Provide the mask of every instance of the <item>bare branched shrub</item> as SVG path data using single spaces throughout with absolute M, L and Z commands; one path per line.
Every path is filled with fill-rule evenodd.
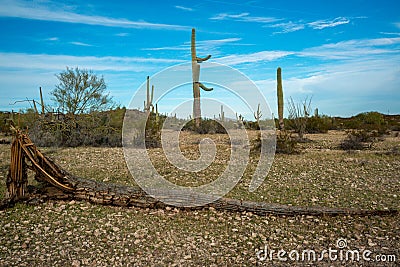
M 303 139 L 306 132 L 307 121 L 310 115 L 311 109 L 311 97 L 310 99 L 306 98 L 303 102 L 299 103 L 295 103 L 293 99 L 291 97 L 288 103 L 289 121 L 289 126 L 298 134 L 299 138 L 299 139 Z

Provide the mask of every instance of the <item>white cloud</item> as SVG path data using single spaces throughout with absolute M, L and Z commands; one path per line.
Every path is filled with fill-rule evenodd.
M 178 5 L 176 5 L 175 8 L 186 11 L 194 11 L 194 9 L 192 8 L 182 6 Z
M 71 44 L 79 46 L 89 47 L 93 46 L 93 45 L 85 43 L 73 41 L 74 42 L 68 42 Z
M 275 28 L 279 28 L 282 30 L 274 33 L 288 33 L 293 32 L 304 29 L 305 27 L 305 25 L 301 23 L 295 23 L 291 21 L 287 22 L 270 25 L 266 26 L 268 27 Z
M 224 39 L 206 40 L 196 41 L 196 46 L 198 50 L 213 50 L 223 45 L 230 44 L 237 42 L 243 39 L 239 38 L 226 38 Z M 190 51 L 190 42 L 185 42 L 184 44 L 176 46 L 154 47 L 156 48 L 144 48 L 141 50 L 158 51 L 162 50 L 181 51 Z
M 263 17 L 255 16 L 251 16 L 249 15 L 251 14 L 243 12 L 245 13 L 234 14 L 224 13 L 220 13 L 209 19 L 214 20 L 231 20 L 245 22 L 249 22 L 266 23 L 270 23 L 282 20 L 274 17 Z
M 231 55 L 215 59 L 215 61 L 222 64 L 231 65 L 235 65 L 247 63 L 253 63 L 263 61 L 272 61 L 293 54 L 293 52 L 283 51 L 260 51 L 262 52 L 258 52 L 247 54 L 243 54 Z
M 398 53 L 398 50 L 388 48 L 383 46 L 400 45 L 400 36 L 395 38 L 383 38 L 371 39 L 351 40 L 335 43 L 322 45 L 317 47 L 309 48 L 297 53 L 300 56 L 315 57 L 319 57 L 329 59 L 343 59 L 356 58 L 362 56 L 367 56 L 389 54 L 394 54 Z
M 345 24 L 347 24 L 351 21 L 349 19 L 342 17 L 338 17 L 332 20 L 319 20 L 312 22 L 308 23 L 308 26 L 312 27 L 310 28 L 321 30 L 321 29 L 334 27 Z
M 115 36 L 122 37 L 126 37 L 130 35 L 131 34 L 127 33 L 123 32 L 124 33 L 119 33 L 115 34 Z
M 67 66 L 73 67 L 77 66 L 94 70 L 109 71 L 122 71 L 145 72 L 154 70 L 156 66 L 162 65 L 167 66 L 169 65 L 183 62 L 182 60 L 172 59 L 149 58 L 135 57 L 113 57 L 109 56 L 105 57 L 85 56 L 57 55 L 35 54 L 13 53 L 0 53 L 0 68 L 4 68 L 8 69 L 12 68 L 21 69 L 30 69 L 53 70 L 59 71 L 63 69 Z
M 286 77 L 287 70 L 283 68 L 283 79 L 284 99 L 291 97 L 296 101 L 304 100 L 307 97 L 312 97 L 312 108 L 318 107 L 322 113 L 330 115 L 350 116 L 363 111 L 379 110 L 382 112 L 398 110 L 395 103 L 399 101 L 398 90 L 400 83 L 400 72 L 396 67 L 400 59 L 400 55 L 391 59 L 359 60 L 329 62 L 308 68 L 308 73 L 304 72 L 292 77 Z M 263 91 L 274 113 L 276 114 L 276 80 L 271 78 L 266 80 L 259 80 L 255 82 Z M 368 98 L 376 101 L 373 106 L 368 104 Z
M 57 41 L 60 39 L 57 37 L 51 37 L 44 40 L 48 41 Z
M 93 25 L 98 25 L 111 27 L 132 28 L 160 29 L 169 30 L 189 30 L 190 27 L 179 25 L 164 24 L 147 22 L 145 21 L 136 21 L 120 18 L 115 18 L 92 15 L 86 15 L 63 10 L 59 8 L 53 8 L 51 9 L 43 5 L 33 2 L 4 0 L 0 2 L 0 17 L 11 17 L 36 20 L 51 21 L 70 23 L 75 23 Z

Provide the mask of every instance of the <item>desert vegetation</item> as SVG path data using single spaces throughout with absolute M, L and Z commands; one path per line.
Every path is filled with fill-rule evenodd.
M 142 207 L 118 203 L 113 206 L 96 206 L 90 190 L 78 198 L 71 198 L 47 189 L 49 185 L 37 174 L 27 171 L 27 188 L 46 197 L 28 198 L 0 212 L 0 229 L 2 236 L 0 247 L 0 265 L 53 265 L 91 266 L 108 265 L 249 265 L 265 264 L 255 254 L 267 245 L 272 249 L 287 249 L 310 248 L 320 251 L 337 246 L 337 240 L 345 239 L 350 249 L 371 249 L 375 254 L 400 255 L 399 200 L 400 183 L 399 146 L 400 116 L 371 112 L 361 113 L 350 118 L 343 118 L 320 115 L 317 108 L 311 116 L 311 99 L 296 104 L 289 96 L 288 106 L 289 117 L 283 118 L 284 103 L 282 69 L 277 68 L 277 92 L 278 118 L 273 118 L 276 126 L 276 155 L 263 184 L 252 193 L 248 189 L 260 158 L 262 138 L 260 122 L 265 116 L 259 105 L 252 118 L 248 120 L 238 113 L 235 119 L 226 118 L 223 108 L 213 119 L 201 117 L 200 89 L 211 90 L 199 82 L 200 68 L 199 63 L 208 59 L 196 57 L 194 30 L 192 36 L 193 98 L 193 116 L 187 119 L 178 118 L 159 113 L 157 102 L 153 103 L 154 88 L 148 76 L 143 110 L 130 110 L 114 106 L 112 99 L 105 91 L 105 81 L 89 71 L 69 68 L 58 76 L 60 83 L 52 93 L 58 108 L 52 109 L 43 102 L 32 101 L 33 108 L 18 112 L 2 112 L 0 124 L 1 133 L 0 152 L 0 198 L 4 199 L 15 165 L 7 172 L 12 162 L 26 159 L 22 156 L 17 159 L 9 147 L 15 132 L 26 132 L 33 141 L 22 145 L 31 153 L 32 165 L 21 164 L 21 172 L 36 168 L 32 162 L 36 159 L 63 179 L 68 176 L 47 162 L 47 158 L 34 149 L 34 144 L 47 156 L 73 175 L 92 181 L 113 199 L 113 188 L 138 188 L 134 173 L 130 173 L 124 159 L 122 133 L 125 116 L 145 117 L 144 136 L 132 136 L 132 142 L 144 140 L 146 151 L 155 169 L 167 180 L 177 185 L 195 187 L 214 181 L 229 165 L 232 147 L 245 144 L 232 144 L 224 125 L 239 129 L 244 128 L 249 137 L 250 153 L 247 166 L 241 179 L 226 197 L 230 199 L 228 210 L 215 205 L 193 209 L 172 207 L 167 205 L 145 205 L 149 196 L 140 195 Z M 195 172 L 186 172 L 170 163 L 161 146 L 162 127 L 167 119 L 185 126 L 181 129 L 175 129 L 173 124 L 165 126 L 167 131 L 179 131 L 179 147 L 185 158 L 196 159 L 201 156 L 199 145 L 204 138 L 212 139 L 218 152 L 209 168 Z M 257 213 L 255 209 L 232 209 L 249 202 L 279 207 L 272 212 Z M 316 208 L 370 211 L 366 213 L 336 213 L 337 218 L 325 213 L 311 213 Z M 320 263 L 327 266 L 340 265 L 344 262 L 333 263 L 325 258 Z M 301 211 L 297 213 L 283 213 L 285 209 Z M 50 195 L 59 195 L 55 201 Z

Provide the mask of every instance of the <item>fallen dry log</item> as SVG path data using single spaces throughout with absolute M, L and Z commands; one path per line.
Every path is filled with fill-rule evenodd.
M 12 158 L 9 172 L 7 178 L 7 199 L 0 201 L 0 210 L 9 207 L 14 203 L 18 201 L 24 201 L 30 203 L 52 199 L 71 199 L 105 205 L 110 205 L 128 207 L 132 206 L 150 208 L 160 208 L 168 206 L 160 198 L 156 199 L 149 195 L 139 187 L 135 187 L 104 183 L 92 180 L 80 178 L 70 174 L 57 165 L 54 161 L 42 154 L 31 141 L 28 136 L 17 131 L 16 137 L 13 142 L 12 147 Z M 219 210 L 225 210 L 235 212 L 250 212 L 260 215 L 265 215 L 269 214 L 293 216 L 298 215 L 310 215 L 317 216 L 328 215 L 332 216 L 337 215 L 358 215 L 362 216 L 375 215 L 389 215 L 398 213 L 398 210 L 372 210 L 352 209 L 321 207 L 300 207 L 259 202 L 237 200 L 237 199 L 222 198 L 207 205 L 207 207 L 212 207 Z M 187 195 L 169 190 L 164 192 L 157 189 L 157 196 L 165 196 L 165 200 L 173 198 L 177 201 L 189 199 L 206 199 L 211 197 L 209 196 L 193 192 Z M 43 182 L 44 186 L 40 188 L 29 186 L 27 184 L 26 173 L 27 168 L 32 169 L 35 173 L 36 180 Z M 204 207 L 192 207 L 189 209 L 198 209 Z M 26 160 L 30 161 L 31 165 L 28 166 Z

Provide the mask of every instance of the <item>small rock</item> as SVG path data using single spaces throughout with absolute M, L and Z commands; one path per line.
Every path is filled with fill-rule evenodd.
M 371 239 L 368 239 L 368 246 L 373 247 L 377 245 L 378 244 L 374 243 Z
M 80 261 L 78 260 L 73 260 L 71 266 L 74 267 L 80 267 Z

